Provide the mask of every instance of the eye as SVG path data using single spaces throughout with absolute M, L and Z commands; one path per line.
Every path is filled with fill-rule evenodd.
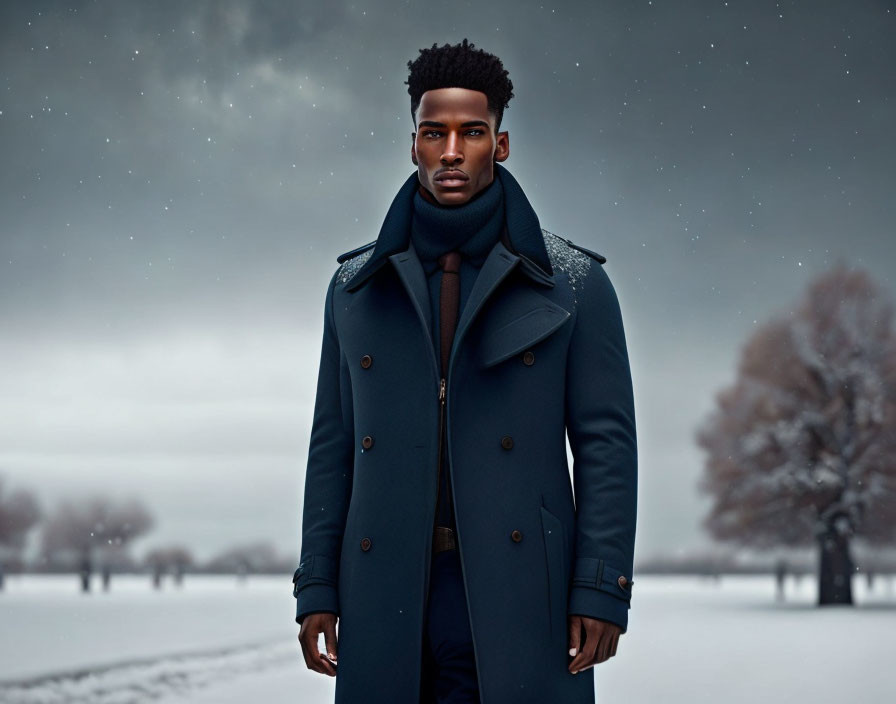
M 428 130 L 423 133 L 425 137 L 429 137 L 435 135 L 439 135 L 442 133 L 441 132 L 434 130 Z
M 481 129 L 476 128 L 471 130 L 467 133 L 468 135 L 474 132 L 481 133 L 479 134 L 484 134 L 484 131 Z

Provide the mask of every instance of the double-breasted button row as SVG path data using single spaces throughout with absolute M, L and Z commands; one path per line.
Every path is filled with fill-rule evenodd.
M 374 438 L 369 435 L 362 437 L 361 444 L 363 449 L 369 449 L 373 446 L 374 442 Z
M 523 535 L 522 537 L 522 532 L 519 530 L 513 530 L 510 537 L 513 541 L 518 543 L 521 542 Z
M 363 537 L 360 542 L 360 546 L 363 551 L 368 551 L 373 543 L 369 537 Z
M 373 360 L 371 355 L 366 354 L 361 357 L 360 362 L 360 366 L 364 369 L 368 369 L 372 364 Z

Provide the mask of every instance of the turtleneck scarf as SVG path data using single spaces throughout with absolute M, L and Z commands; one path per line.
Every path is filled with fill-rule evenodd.
M 422 196 L 419 187 L 413 198 L 414 211 L 412 218 L 411 239 L 428 275 L 434 268 L 438 268 L 438 257 L 445 252 L 458 249 L 464 260 L 469 260 L 478 269 L 499 237 L 504 218 L 504 201 L 502 184 L 495 179 L 466 203 L 455 206 L 445 206 L 433 203 Z
M 441 279 L 442 272 L 437 259 L 444 253 L 456 249 L 461 253 L 459 319 L 480 269 L 491 250 L 500 238 L 505 220 L 504 195 L 502 184 L 496 175 L 492 182 L 467 202 L 457 206 L 444 206 L 430 202 L 421 193 L 422 185 L 418 187 L 413 199 L 414 209 L 411 226 L 411 239 L 425 272 L 429 289 L 432 317 L 432 338 L 436 359 L 440 359 L 440 321 L 439 310 Z M 454 514 L 448 499 L 450 482 L 447 452 L 447 446 L 443 450 L 443 468 L 436 524 L 455 528 Z

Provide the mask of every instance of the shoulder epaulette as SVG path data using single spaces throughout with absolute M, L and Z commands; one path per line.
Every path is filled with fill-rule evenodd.
M 597 260 L 601 264 L 605 263 L 607 260 L 605 256 L 591 250 L 575 243 L 569 239 L 561 237 L 569 246 L 586 254 Z
M 546 230 L 542 228 L 545 243 L 553 265 L 555 259 L 561 258 L 561 251 L 564 246 L 573 248 L 589 256 L 602 264 L 607 261 L 606 257 L 594 251 L 577 244 L 566 238 Z
M 600 264 L 604 264 L 607 260 L 605 256 L 593 251 L 586 248 L 571 241 L 567 239 L 566 242 L 572 247 L 588 255 L 597 260 Z
M 337 260 L 340 264 L 349 259 L 374 246 L 377 240 L 375 240 L 338 255 Z

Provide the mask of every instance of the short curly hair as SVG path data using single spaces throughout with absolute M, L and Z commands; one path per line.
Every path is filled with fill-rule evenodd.
M 406 82 L 411 99 L 412 118 L 416 127 L 416 115 L 423 93 L 429 90 L 448 87 L 461 87 L 483 92 L 488 98 L 488 108 L 496 117 L 495 132 L 499 129 L 504 111 L 513 95 L 513 85 L 499 58 L 476 47 L 465 37 L 462 42 L 454 45 L 445 44 L 439 48 L 435 42 L 431 48 L 418 50 L 420 54 L 415 61 L 408 61 L 409 76 Z

